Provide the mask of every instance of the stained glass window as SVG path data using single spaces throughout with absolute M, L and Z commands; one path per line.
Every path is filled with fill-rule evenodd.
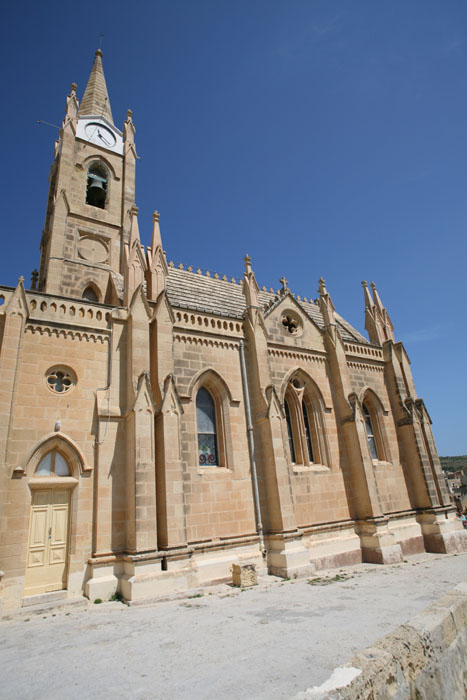
M 217 444 L 215 404 L 208 390 L 203 387 L 198 390 L 196 401 L 196 410 L 198 437 L 198 444 L 199 464 L 202 466 L 218 466 Z
M 375 436 L 374 433 L 371 416 L 368 407 L 363 403 L 363 411 L 365 422 L 366 431 L 369 448 L 371 457 L 374 461 L 379 459 L 378 454 Z

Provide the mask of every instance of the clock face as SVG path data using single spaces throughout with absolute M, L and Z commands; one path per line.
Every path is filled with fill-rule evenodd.
M 115 136 L 112 131 L 105 126 L 98 122 L 91 122 L 86 125 L 85 130 L 86 138 L 91 142 L 106 148 L 112 148 L 116 142 Z

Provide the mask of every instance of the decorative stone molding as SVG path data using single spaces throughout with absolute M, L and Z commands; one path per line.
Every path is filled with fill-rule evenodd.
M 213 330 L 223 332 L 234 333 L 238 334 L 242 332 L 242 327 L 241 323 L 223 318 L 216 318 L 185 311 L 175 311 L 175 320 L 177 324 L 183 323 L 187 325 L 196 326 L 201 330 Z
M 384 366 L 377 365 L 371 364 L 352 362 L 347 362 L 347 366 L 352 369 L 367 371 L 371 372 L 384 373 Z
M 325 363 L 327 358 L 321 355 L 312 354 L 311 352 L 306 354 L 303 352 L 273 349 L 275 348 L 269 348 L 267 353 L 273 357 L 291 359 L 308 362 Z
M 344 348 L 346 353 L 353 354 L 363 355 L 383 359 L 383 351 L 379 349 L 369 345 L 361 345 L 345 343 Z
M 178 333 L 174 335 L 174 340 L 180 342 L 196 345 L 201 345 L 223 349 L 234 350 L 238 350 L 240 344 L 233 342 L 231 342 L 208 338 L 193 336 L 183 335 Z
M 33 334 L 46 335 L 50 337 L 54 336 L 59 338 L 104 344 L 109 342 L 109 336 L 101 334 L 84 331 L 65 329 L 59 327 L 41 326 L 30 323 L 26 325 L 25 332 Z

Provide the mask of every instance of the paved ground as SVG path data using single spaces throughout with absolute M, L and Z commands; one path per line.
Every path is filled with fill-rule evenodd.
M 289 698 L 311 686 L 320 684 L 357 652 L 406 621 L 467 577 L 467 554 L 450 556 L 424 555 L 409 559 L 407 563 L 385 567 L 366 565 L 320 573 L 320 578 L 310 585 L 309 580 L 284 581 L 270 577 L 255 588 L 239 591 L 228 586 L 206 589 L 203 596 L 159 603 L 146 607 L 110 603 L 28 616 L 5 621 L 0 626 L 0 698 L 66 699 L 119 698 L 193 700 L 261 698 Z

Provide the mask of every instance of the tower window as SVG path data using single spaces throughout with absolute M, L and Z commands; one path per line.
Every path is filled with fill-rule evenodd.
M 88 171 L 86 195 L 86 203 L 92 206 L 104 209 L 106 204 L 107 189 L 108 181 L 107 175 L 102 167 L 98 165 L 92 165 Z
M 98 302 L 99 300 L 95 290 L 94 289 L 90 284 L 84 291 L 82 295 L 82 298 L 88 301 L 93 302 Z

